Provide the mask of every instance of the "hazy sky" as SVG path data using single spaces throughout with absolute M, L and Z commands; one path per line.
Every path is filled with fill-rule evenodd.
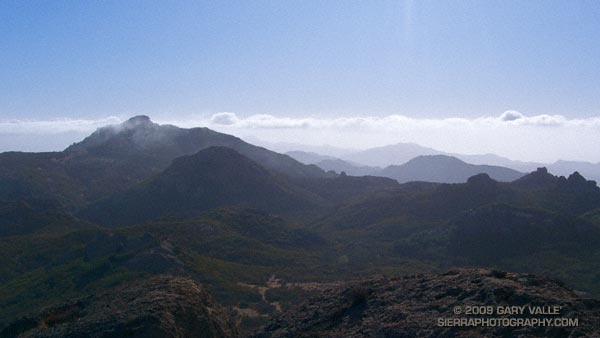
M 554 159 L 559 157 L 600 161 L 600 131 L 596 117 L 600 115 L 600 3 L 596 1 L 302 1 L 177 2 L 155 1 L 0 1 L 0 143 L 0 150 L 15 149 L 33 150 L 59 147 L 82 133 L 78 122 L 90 128 L 104 121 L 114 121 L 142 113 L 160 121 L 203 122 L 241 134 L 285 139 L 291 136 L 313 143 L 338 143 L 345 146 L 366 146 L 389 142 L 412 141 L 463 152 L 498 152 L 514 158 Z M 47 136 L 48 121 L 54 130 L 66 130 L 49 141 L 27 138 L 28 132 Z M 229 127 L 212 118 L 223 111 L 236 115 Z M 279 121 L 274 127 L 252 125 L 267 115 Z M 503 112 L 512 110 L 521 112 L 518 118 L 508 122 Z M 281 120 L 305 122 L 282 131 Z M 357 129 L 348 129 L 347 121 L 366 121 Z

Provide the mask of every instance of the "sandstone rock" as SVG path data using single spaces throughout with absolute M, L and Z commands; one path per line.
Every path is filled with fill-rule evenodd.
M 561 283 L 539 276 L 484 269 L 461 269 L 438 275 L 421 275 L 390 279 L 378 277 L 350 283 L 341 287 L 330 288 L 306 302 L 297 309 L 280 315 L 273 320 L 254 337 L 423 337 L 594 337 L 600 336 L 600 300 L 582 298 L 581 294 L 565 288 Z M 438 318 L 483 317 L 474 315 L 455 315 L 453 308 L 479 305 L 496 307 L 515 306 L 562 306 L 559 317 L 578 318 L 578 327 L 444 327 L 436 325 Z M 531 318 L 536 316 L 525 313 L 522 317 Z M 540 317 L 553 318 L 552 314 Z M 503 317 L 495 314 L 490 317 Z

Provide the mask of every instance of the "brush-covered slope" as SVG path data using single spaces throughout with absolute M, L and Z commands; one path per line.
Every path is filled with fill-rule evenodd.
M 210 209 L 227 206 L 251 207 L 274 212 L 288 212 L 305 209 L 312 205 L 310 194 L 290 184 L 285 176 L 275 174 L 232 149 L 224 147 L 210 147 L 195 154 L 178 158 L 162 173 L 122 193 L 117 194 L 93 204 L 82 212 L 81 216 L 98 223 L 113 226 L 131 224 L 168 216 L 193 216 Z
M 0 332 L 1 338 L 18 337 L 102 337 L 106 338 L 135 337 L 143 338 L 148 337 L 184 337 L 219 338 L 235 337 L 239 335 L 235 324 L 229 315 L 208 293 L 201 285 L 189 279 L 170 277 L 155 277 L 147 280 L 132 282 L 65 303 L 44 309 L 14 322 Z
M 4 258 L 0 268 L 0 331 L 10 324 L 43 308 L 107 290 L 113 286 L 158 275 L 188 276 L 202 283 L 219 302 L 232 307 L 242 306 L 249 311 L 256 311 L 259 319 L 276 310 L 253 289 L 239 284 L 262 285 L 275 273 L 282 278 L 316 278 L 334 273 L 325 258 L 330 246 L 323 238 L 299 224 L 257 210 L 228 208 L 211 211 L 193 219 L 174 219 L 117 229 L 93 228 L 60 233 L 34 233 L 23 236 L 0 237 L 0 256 Z
M 594 337 L 600 335 L 600 300 L 587 299 L 555 280 L 540 276 L 485 269 L 460 269 L 441 274 L 430 274 L 393 278 L 377 277 L 326 289 L 318 295 L 302 303 L 297 309 L 280 314 L 254 338 L 297 337 Z M 466 305 L 498 308 L 523 307 L 523 315 L 511 314 L 496 314 L 487 317 L 512 319 L 519 318 L 562 318 L 577 319 L 577 324 L 554 326 L 543 325 L 508 327 L 500 325 L 490 326 L 480 325 L 450 326 L 438 325 L 438 319 L 466 318 L 470 319 L 486 317 L 479 315 L 458 314 L 453 311 L 457 306 L 462 310 Z M 529 307 L 562 306 L 558 315 L 531 314 Z
M 29 198 L 20 198 L 15 200 L 0 200 L 0 237 L 10 236 L 25 235 L 35 233 L 60 233 L 66 231 L 90 227 L 90 225 L 77 219 L 71 215 L 56 201 L 52 200 Z
M 465 183 L 469 177 L 482 173 L 486 174 L 498 181 L 513 181 L 524 175 L 516 170 L 502 167 L 485 165 L 475 165 L 469 164 L 454 157 L 443 155 L 432 155 L 430 156 L 419 156 L 410 160 L 406 164 L 388 166 L 381 171 L 380 175 L 393 178 L 401 182 L 420 181 L 444 183 Z

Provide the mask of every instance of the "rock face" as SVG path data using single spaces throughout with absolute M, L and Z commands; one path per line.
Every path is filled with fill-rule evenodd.
M 220 307 L 200 285 L 189 279 L 162 276 L 126 284 L 105 292 L 63 305 L 40 311 L 37 315 L 14 322 L 0 333 L 0 337 L 157 337 L 236 337 L 238 333 L 228 314 Z
M 561 283 L 546 278 L 525 274 L 518 274 L 486 269 L 461 269 L 438 275 L 421 275 L 390 279 L 378 277 L 326 290 L 318 296 L 307 301 L 295 311 L 283 313 L 254 337 L 453 337 L 551 337 L 600 336 L 600 300 L 585 299 L 578 293 L 563 287 Z M 492 306 L 496 314 L 487 317 L 502 318 L 552 318 L 556 317 L 578 319 L 578 327 L 537 326 L 533 327 L 484 327 L 480 325 L 468 327 L 439 327 L 438 318 L 481 318 L 485 316 L 464 313 L 467 306 Z M 530 315 L 528 306 L 536 307 L 562 305 L 559 315 L 540 314 Z M 524 315 L 497 314 L 498 308 L 507 306 L 524 306 Z M 455 307 L 460 307 L 462 314 L 454 314 Z

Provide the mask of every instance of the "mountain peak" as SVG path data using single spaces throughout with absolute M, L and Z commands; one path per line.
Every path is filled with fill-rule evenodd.
M 120 125 L 128 129 L 133 128 L 140 126 L 150 126 L 155 124 L 152 121 L 148 116 L 144 115 L 138 115 L 129 119 Z
M 583 184 L 587 183 L 587 180 L 578 172 L 576 171 L 568 177 L 568 182 L 575 184 Z
M 127 120 L 127 122 L 151 122 L 151 118 L 146 115 L 136 115 Z
M 589 189 L 594 190 L 598 189 L 595 181 L 589 181 L 578 172 L 576 170 L 573 174 L 569 175 L 569 176 L 566 181 L 567 185 L 572 189 L 583 191 Z
M 553 175 L 548 172 L 547 168 L 543 167 L 539 167 L 537 170 L 526 175 L 515 181 L 515 184 L 530 187 L 547 188 L 555 185 L 559 180 L 559 178 Z

